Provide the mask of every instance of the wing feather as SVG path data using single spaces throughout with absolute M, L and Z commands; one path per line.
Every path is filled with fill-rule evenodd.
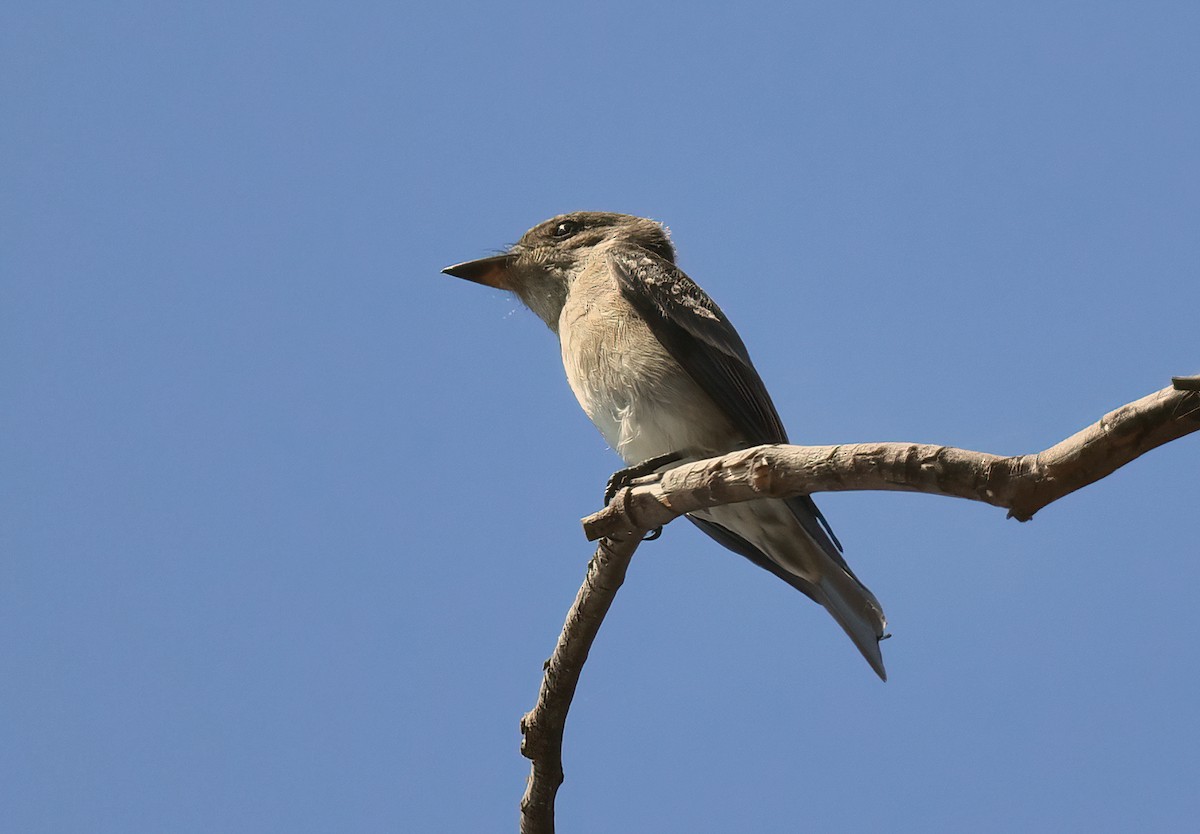
M 677 266 L 655 254 L 634 245 L 614 248 L 607 259 L 624 298 L 638 311 L 665 349 L 732 421 L 749 445 L 788 443 L 787 432 L 739 334 L 715 302 Z M 841 555 L 842 546 L 810 496 L 799 496 L 787 501 L 804 528 L 841 567 L 851 572 Z

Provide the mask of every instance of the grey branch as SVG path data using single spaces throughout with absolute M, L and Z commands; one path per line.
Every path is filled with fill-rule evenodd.
M 554 834 L 554 802 L 557 791 L 563 781 L 562 742 L 566 718 L 584 663 L 605 616 L 624 578 L 633 554 L 641 540 L 638 536 L 623 540 L 602 540 L 589 564 L 586 577 L 568 614 L 553 654 L 547 662 L 536 706 L 521 719 L 522 754 L 532 761 L 531 773 L 521 804 L 520 834 Z
M 918 492 L 980 501 L 1008 510 L 1008 516 L 1025 522 L 1049 503 L 1102 478 L 1151 449 L 1200 429 L 1200 391 L 1187 387 L 1200 382 L 1200 377 L 1190 377 L 1105 415 L 1098 422 L 1040 453 L 1015 456 L 1002 456 L 942 446 L 908 443 L 869 443 L 833 446 L 758 446 L 719 457 L 678 466 L 659 475 L 646 476 L 618 493 L 606 508 L 582 520 L 589 541 L 608 535 L 629 535 L 659 526 L 681 515 L 712 506 L 762 498 L 778 498 L 825 491 L 877 490 Z
M 1169 441 L 1200 430 L 1200 376 L 1173 378 L 1173 385 L 1113 411 L 1094 424 L 1042 452 L 1017 456 L 1002 456 L 942 446 L 907 443 L 872 443 L 832 446 L 760 446 L 680 466 L 638 480 L 617 492 L 608 506 L 582 521 L 589 540 L 602 539 L 549 661 L 535 708 L 522 719 L 522 753 L 534 763 L 521 808 L 521 834 L 551 834 L 554 830 L 554 797 L 563 780 L 561 753 L 566 716 L 586 657 L 643 534 L 688 512 L 728 503 L 826 491 L 879 490 L 918 492 L 977 500 L 1008 510 L 1008 515 L 1024 522 L 1052 502 L 1106 476 L 1137 457 Z

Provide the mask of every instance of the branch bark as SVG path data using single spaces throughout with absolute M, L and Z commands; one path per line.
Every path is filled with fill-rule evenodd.
M 778 498 L 825 491 L 875 490 L 910 491 L 976 500 L 1009 510 L 1008 516 L 1025 522 L 1046 505 L 1108 475 L 1131 460 L 1167 442 L 1200 429 L 1200 377 L 1180 377 L 1175 384 L 1111 412 L 1092 425 L 1040 453 L 1008 457 L 942 446 L 907 443 L 871 443 L 831 446 L 760 446 L 684 465 L 636 480 L 632 486 L 619 491 L 608 506 L 582 521 L 589 541 L 607 535 L 628 535 L 662 525 L 683 514 L 713 506 L 762 498 Z
M 641 540 L 640 535 L 623 540 L 605 539 L 601 541 L 588 566 L 587 574 L 567 617 L 553 654 L 544 666 L 545 671 L 536 706 L 521 719 L 522 754 L 532 761 L 531 773 L 521 804 L 520 834 L 554 834 L 554 802 L 557 791 L 564 778 L 562 766 L 562 741 L 566 718 L 582 669 L 601 624 L 624 578 L 633 554 Z
M 534 763 L 521 808 L 521 834 L 553 834 L 555 795 L 563 780 L 561 749 L 566 716 L 586 657 L 644 533 L 686 513 L 727 503 L 829 491 L 868 490 L 911 491 L 976 500 L 1009 510 L 1008 516 L 1025 522 L 1048 504 L 1106 476 L 1137 457 L 1167 442 L 1200 430 L 1200 376 L 1172 378 L 1173 385 L 1112 411 L 1094 424 L 1039 453 L 1017 456 L 1001 456 L 943 446 L 906 443 L 871 443 L 833 446 L 761 446 L 679 466 L 638 480 L 618 492 L 606 508 L 582 520 L 588 540 L 601 540 L 546 669 L 536 706 L 522 720 L 522 753 Z

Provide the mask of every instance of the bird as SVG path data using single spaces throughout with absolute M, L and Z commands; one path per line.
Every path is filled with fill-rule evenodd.
M 579 211 L 556 216 L 533 227 L 503 253 L 446 267 L 443 273 L 513 293 L 557 335 L 567 380 L 582 409 L 629 468 L 626 473 L 644 473 L 761 444 L 787 444 L 786 430 L 739 334 L 717 304 L 676 265 L 676 252 L 665 227 L 655 220 L 618 213 Z M 879 678 L 887 681 L 879 642 L 886 636 L 886 618 L 876 597 L 853 573 L 842 554 L 842 546 L 811 497 L 804 495 L 786 499 L 759 499 L 696 511 L 686 516 L 712 539 L 772 574 L 823 606 L 850 638 Z

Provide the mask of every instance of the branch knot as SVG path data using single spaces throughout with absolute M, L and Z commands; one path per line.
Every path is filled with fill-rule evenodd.
M 769 455 L 764 451 L 753 455 L 748 463 L 748 471 L 747 480 L 751 489 L 755 492 L 768 495 L 772 494 L 775 478 L 775 466 Z

